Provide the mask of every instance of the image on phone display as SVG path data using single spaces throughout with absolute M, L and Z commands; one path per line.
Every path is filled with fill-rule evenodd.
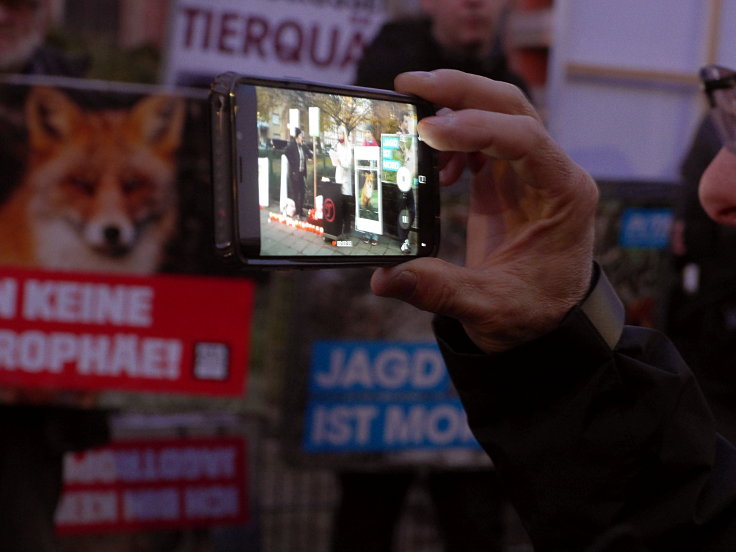
M 435 213 L 430 209 L 423 213 L 419 207 L 428 179 L 428 164 L 420 161 L 422 148 L 428 148 L 417 139 L 416 128 L 419 115 L 417 106 L 411 102 L 323 91 L 303 90 L 243 82 L 234 85 L 234 131 L 237 192 L 236 204 L 240 244 L 248 244 L 245 255 L 270 258 L 321 257 L 404 257 L 431 254 L 436 247 L 435 238 L 423 230 L 422 217 L 431 218 Z M 258 208 L 256 213 L 252 206 L 256 196 Z

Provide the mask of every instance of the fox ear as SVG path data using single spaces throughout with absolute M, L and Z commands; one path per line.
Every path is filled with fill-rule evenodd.
M 178 148 L 181 142 L 185 111 L 184 99 L 178 97 L 170 96 L 154 95 L 142 99 L 134 106 L 129 119 L 129 130 L 132 138 L 140 140 L 152 146 L 165 154 L 171 154 Z
M 34 149 L 42 149 L 54 143 L 62 142 L 77 128 L 82 113 L 79 107 L 65 94 L 53 88 L 43 87 L 36 87 L 31 90 L 25 104 L 25 112 L 30 144 Z

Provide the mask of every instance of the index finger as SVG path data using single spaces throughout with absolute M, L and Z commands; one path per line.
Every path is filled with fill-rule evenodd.
M 513 115 L 527 115 L 541 121 L 540 116 L 519 88 L 509 83 L 489 79 L 481 76 L 450 69 L 441 69 L 430 72 L 409 72 L 398 75 L 394 82 L 396 90 L 403 93 L 419 96 L 437 105 L 457 110 L 468 109 L 480 109 Z

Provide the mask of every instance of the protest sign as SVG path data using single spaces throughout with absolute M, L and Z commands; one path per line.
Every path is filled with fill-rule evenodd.
M 291 77 L 336 84 L 347 84 L 353 81 L 357 62 L 361 59 L 364 46 L 368 44 L 385 19 L 384 3 L 379 0 L 322 1 L 282 0 L 251 0 L 245 3 L 238 0 L 179 0 L 172 4 L 171 23 L 163 78 L 164 82 L 189 85 L 208 83 L 217 73 L 230 71 L 275 78 Z
M 108 446 L 66 456 L 63 494 L 55 516 L 58 533 L 67 534 L 131 531 L 246 523 L 249 519 L 246 444 L 242 438 L 232 437 L 140 440 L 114 442 Z
M 0 274 L 0 384 L 68 389 L 157 391 L 238 396 L 243 393 L 248 354 L 253 287 L 251 281 L 162 275 L 141 277 L 27 270 L 3 268 Z
M 460 401 L 453 391 L 441 354 L 436 344 L 372 341 L 316 341 L 313 347 L 307 406 L 304 427 L 303 448 L 308 453 L 389 452 L 412 450 L 477 449 L 478 445 L 471 433 Z

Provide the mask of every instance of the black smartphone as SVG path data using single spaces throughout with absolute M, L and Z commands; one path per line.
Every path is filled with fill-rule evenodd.
M 210 89 L 212 178 L 214 189 L 215 247 L 220 257 L 251 267 L 305 267 L 374 266 L 400 263 L 411 258 L 435 255 L 439 244 L 439 183 L 436 152 L 416 136 L 417 121 L 436 112 L 432 105 L 421 99 L 388 91 L 349 86 L 340 87 L 308 82 L 250 77 L 230 72 L 217 76 Z

